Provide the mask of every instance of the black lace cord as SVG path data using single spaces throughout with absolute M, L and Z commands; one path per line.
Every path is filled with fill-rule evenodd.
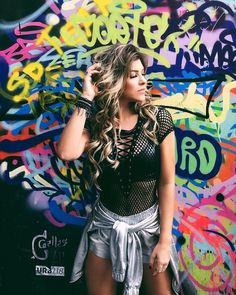
M 118 159 L 121 160 L 126 159 L 129 153 L 129 150 L 132 144 L 133 138 L 133 134 L 128 134 L 130 135 L 126 135 L 122 136 L 122 138 L 124 141 L 119 142 L 118 140 L 117 147 Z M 119 147 L 122 146 L 123 146 L 123 148 Z
M 128 198 L 129 194 L 130 194 L 132 178 L 131 179 L 132 173 L 132 160 L 134 155 L 134 151 L 138 137 L 141 131 L 141 128 L 143 124 L 142 120 L 139 117 L 138 122 L 134 131 L 133 137 L 131 142 L 127 157 L 128 163 L 128 167 L 124 176 L 127 176 L 123 178 L 121 175 L 121 172 L 119 168 L 118 172 L 119 180 L 121 189 L 125 197 Z M 117 146 L 116 148 L 116 152 L 118 155 Z
M 157 192 L 158 182 L 160 178 L 160 171 L 161 167 L 160 156 L 160 144 L 164 139 L 173 129 L 173 123 L 171 119 L 171 115 L 164 108 L 159 108 L 157 118 L 159 129 L 157 130 L 158 144 L 154 144 L 144 133 L 142 124 L 146 122 L 146 118 L 141 118 L 142 122 L 137 122 L 136 126 L 131 130 L 121 130 L 120 136 L 121 140 L 118 137 L 118 143 L 113 142 L 113 150 L 111 155 L 111 159 L 116 159 L 120 161 L 120 165 L 115 169 L 107 162 L 104 163 L 104 168 L 99 181 L 101 188 L 101 200 L 106 207 L 113 212 L 122 216 L 127 216 L 142 212 L 151 207 L 157 200 Z M 140 130 L 137 129 L 140 123 Z M 150 131 L 152 127 L 150 124 Z

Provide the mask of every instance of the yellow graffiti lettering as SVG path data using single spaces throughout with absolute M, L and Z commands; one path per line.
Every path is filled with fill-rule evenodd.
M 77 31 L 76 30 L 74 26 L 73 26 L 71 22 L 67 22 L 60 30 L 60 33 L 64 43 L 65 43 L 70 46 L 74 46 L 78 44 L 79 44 L 80 41 L 82 36 L 84 33 L 79 27 Z M 80 32 L 81 34 L 79 34 Z M 78 36 L 80 35 L 80 37 Z
M 234 81 L 235 82 L 230 82 L 224 86 L 222 96 L 222 100 L 223 102 L 222 107 L 222 111 L 220 115 L 221 116 L 215 116 L 215 115 L 212 108 L 210 108 L 209 112 L 209 116 L 211 121 L 217 123 L 222 123 L 226 118 L 228 110 L 229 112 L 230 106 L 231 91 L 236 88 L 236 82 Z
M 91 37 L 92 35 L 92 33 L 90 29 L 91 23 L 92 22 L 88 22 L 84 23 L 85 32 L 88 37 Z M 84 8 L 80 8 L 78 11 L 78 15 L 80 15 L 86 18 L 87 17 L 89 17 L 89 13 Z
M 94 45 L 96 41 L 94 37 L 94 33 L 92 36 L 92 41 L 89 42 L 88 37 L 90 37 L 86 35 L 86 32 L 79 26 L 81 25 L 85 26 L 88 29 L 91 24 L 93 24 L 96 18 L 96 15 L 92 15 L 85 17 L 78 15 L 72 14 L 69 21 L 66 25 L 61 28 L 60 32 L 63 39 L 65 43 L 71 46 L 75 46 L 81 43 L 81 44 L 85 44 L 89 46 L 94 46 Z M 87 34 L 90 35 L 92 34 Z
M 9 90 L 11 92 L 15 91 L 19 89 L 22 89 L 19 94 L 13 96 L 13 100 L 18 103 L 19 102 L 24 98 L 27 96 L 29 90 L 30 84 L 28 80 L 22 75 L 20 77 L 20 75 L 19 71 L 15 71 L 12 75 L 8 81 L 7 86 L 7 90 Z
M 188 49 L 192 49 L 196 43 L 197 42 L 199 41 L 199 36 L 198 35 L 194 35 L 194 37 L 193 35 L 189 42 L 188 47 Z
M 174 106 L 183 110 L 181 113 L 177 112 L 179 113 L 173 115 L 174 119 L 181 119 L 186 118 L 186 115 L 184 111 L 185 109 L 194 112 L 196 112 L 204 114 L 206 113 L 206 107 L 207 101 L 204 96 L 195 93 L 197 88 L 197 84 L 195 82 L 191 82 L 188 88 L 189 89 L 185 97 L 184 94 L 180 93 L 176 93 L 176 94 L 170 96 L 166 96 L 165 98 L 155 100 L 154 104 L 161 105 L 170 106 Z M 191 117 L 195 115 L 189 114 L 188 113 L 188 117 Z
M 197 89 L 197 85 L 194 81 L 189 85 L 187 94 L 185 95 L 181 93 L 176 93 L 172 95 L 160 99 L 156 99 L 152 104 L 166 106 L 175 107 L 182 110 L 182 112 L 171 111 L 172 115 L 175 120 L 180 119 L 190 118 L 196 116 L 193 114 L 186 114 L 185 109 L 194 113 L 196 112 L 201 113 L 206 115 L 207 103 L 207 99 L 203 95 L 195 93 Z M 221 114 L 217 117 L 214 113 L 213 108 L 209 107 L 209 118 L 211 122 L 216 123 L 222 123 L 226 119 L 227 113 L 230 108 L 230 103 L 231 91 L 236 88 L 236 82 L 230 82 L 224 86 L 222 94 L 222 101 L 223 101 Z M 152 79 L 154 76 L 152 74 Z
M 113 1 L 109 0 L 102 0 L 104 1 L 98 0 L 94 0 L 94 2 L 98 7 L 98 8 L 100 11 L 102 15 L 107 16 L 109 15 L 109 12 L 107 8 L 108 4 L 109 4 Z
M 61 75 L 63 71 L 63 68 L 57 65 L 51 66 L 47 66 L 45 71 L 41 63 L 37 62 L 32 62 L 27 65 L 22 69 L 22 73 L 20 75 L 19 69 L 14 71 L 8 81 L 7 86 L 7 90 L 11 92 L 16 91 L 20 91 L 15 96 L 10 96 L 6 93 L 4 93 L 4 96 L 5 97 L 13 99 L 17 103 L 25 99 L 30 100 L 29 94 L 29 90 L 33 88 L 40 82 L 43 75 L 45 74 L 46 83 L 49 84 L 58 79 Z M 0 93 L 3 93 L 3 92 L 0 88 Z
M 61 48 L 61 43 L 59 39 L 57 37 L 53 36 L 54 37 L 49 36 L 49 32 L 50 32 L 53 26 L 51 25 L 42 30 L 41 34 L 37 41 L 36 40 L 36 45 L 40 45 L 41 44 L 45 41 L 46 41 L 52 46 L 53 46 L 58 53 L 59 54 L 63 54 L 63 52 Z
M 42 63 L 37 62 L 33 62 L 29 64 L 23 69 L 23 72 L 29 76 L 35 81 L 39 82 L 41 80 L 44 70 L 42 65 L 40 64 Z

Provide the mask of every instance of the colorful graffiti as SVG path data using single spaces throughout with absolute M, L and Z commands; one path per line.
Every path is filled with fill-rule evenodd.
M 0 20 L 0 31 L 2 37 L 0 55 L 0 110 L 1 130 L 0 153 L 0 176 L 3 181 L 10 184 L 19 184 L 28 192 L 26 202 L 30 210 L 40 212 L 55 228 L 70 225 L 84 226 L 96 196 L 94 190 L 85 191 L 82 176 L 84 154 L 74 162 L 61 161 L 56 155 L 55 146 L 62 130 L 69 117 L 77 98 L 81 91 L 83 78 L 86 67 L 92 64 L 92 55 L 109 45 L 119 42 L 125 44 L 129 42 L 139 47 L 142 53 L 148 56 L 148 68 L 147 77 L 152 86 L 152 92 L 155 104 L 165 106 L 172 114 L 176 128 L 176 185 L 177 207 L 173 230 L 180 259 L 181 269 L 186 271 L 200 294 L 236 294 L 235 242 L 236 182 L 235 172 L 236 138 L 235 110 L 236 96 L 236 33 L 235 10 L 236 6 L 234 1 L 169 1 L 165 0 L 143 1 L 108 0 L 104 1 L 60 0 L 42 1 L 33 10 L 17 19 L 6 21 L 3 15 Z

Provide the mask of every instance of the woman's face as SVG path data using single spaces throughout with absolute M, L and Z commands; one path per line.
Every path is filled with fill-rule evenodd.
M 127 79 L 126 78 L 124 90 L 121 99 L 124 100 L 131 102 L 140 102 L 145 101 L 145 94 L 147 85 L 147 81 L 145 78 L 145 70 L 143 65 L 141 61 L 140 60 L 136 60 L 131 63 Z

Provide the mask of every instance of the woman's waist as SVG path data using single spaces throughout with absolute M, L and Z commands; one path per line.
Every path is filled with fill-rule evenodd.
M 146 203 L 146 206 L 141 207 L 143 208 L 137 207 L 136 209 L 136 205 L 135 203 L 130 206 L 126 206 L 128 202 L 124 200 L 124 202 L 116 203 L 112 195 L 110 197 L 109 201 L 106 200 L 109 198 L 102 198 L 104 197 L 102 193 L 101 194 L 97 203 L 97 206 L 99 206 L 99 210 L 101 209 L 104 213 L 112 219 L 116 221 L 117 220 L 121 221 L 126 222 L 129 224 L 135 224 L 151 216 L 152 216 L 156 211 L 158 216 L 158 201 L 157 197 L 153 198 L 152 202 Z
M 98 180 L 99 185 L 102 186 L 100 185 L 106 186 L 112 184 L 120 183 L 121 181 L 126 182 L 130 181 L 131 183 L 144 182 L 148 182 L 152 181 L 157 182 L 159 178 L 159 173 L 156 172 L 158 171 L 146 171 L 142 170 L 142 172 L 135 170 L 137 169 L 134 170 L 130 173 L 128 173 L 128 170 L 122 169 L 117 168 L 117 170 L 114 170 L 110 168 L 106 168 L 108 169 L 103 169 L 101 174 L 99 175 Z
M 118 221 L 124 222 L 130 225 L 139 223 L 148 218 L 152 216 L 156 213 L 156 216 L 158 220 L 158 203 L 156 202 L 146 209 L 138 213 L 133 214 L 129 215 L 122 215 L 118 214 L 104 204 L 102 200 L 101 199 L 97 202 L 99 202 L 99 205 L 102 210 L 115 220 Z
M 151 207 L 158 201 L 157 194 L 157 189 L 155 183 L 150 183 L 145 185 L 144 183 L 140 184 L 133 184 L 129 187 L 124 184 L 112 184 L 112 183 L 105 187 L 101 187 L 100 195 L 100 199 L 103 205 L 112 212 L 122 216 L 128 216 L 143 212 Z

